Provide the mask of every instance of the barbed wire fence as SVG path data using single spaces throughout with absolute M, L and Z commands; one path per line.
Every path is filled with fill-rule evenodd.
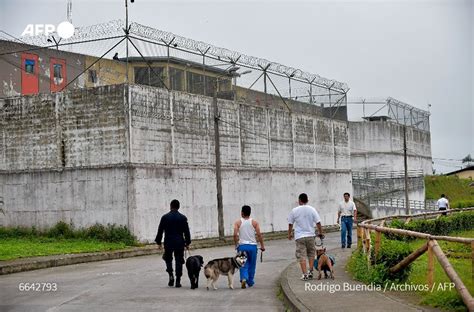
M 347 99 L 347 105 L 353 120 L 358 121 L 358 119 L 369 119 L 375 116 L 382 116 L 387 117 L 388 121 L 426 131 L 430 131 L 430 124 L 429 122 L 430 112 L 425 110 L 420 109 L 392 97 L 375 97 L 371 98 L 351 98 Z

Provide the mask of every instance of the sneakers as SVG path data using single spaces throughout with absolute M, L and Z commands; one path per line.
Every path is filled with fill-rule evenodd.
M 309 270 L 306 274 L 302 274 L 302 277 L 300 279 L 304 281 L 310 280 L 313 279 L 313 271 Z
M 241 282 L 241 287 L 242 289 L 246 289 L 246 281 L 244 278 Z

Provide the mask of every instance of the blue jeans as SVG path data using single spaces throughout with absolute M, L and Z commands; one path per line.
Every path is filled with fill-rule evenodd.
M 247 260 L 243 267 L 240 268 L 240 281 L 244 280 L 245 279 L 248 286 L 251 287 L 254 285 L 254 280 L 256 268 L 257 256 L 257 245 L 243 244 L 245 245 L 239 245 L 238 250 L 239 251 L 243 251 L 247 253 Z
M 347 236 L 347 246 L 349 247 L 352 243 L 352 233 L 353 217 L 351 216 L 342 216 L 341 219 L 341 243 L 342 247 L 346 247 L 346 234 Z

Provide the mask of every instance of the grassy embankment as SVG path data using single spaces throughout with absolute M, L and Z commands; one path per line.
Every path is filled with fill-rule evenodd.
M 471 247 L 464 244 L 440 241 L 439 244 L 443 251 L 447 256 L 451 264 L 471 294 L 474 294 L 474 282 L 472 278 L 472 272 Z M 450 290 L 436 289 L 432 292 L 420 292 L 421 299 L 420 303 L 455 311 L 465 311 L 466 307 L 462 302 L 462 300 L 455 289 Z M 427 254 L 425 253 L 413 263 L 410 275 L 407 281 L 410 284 L 425 284 L 427 277 Z M 435 260 L 434 277 L 435 286 L 441 287 L 450 281 L 448 277 L 438 262 Z M 474 237 L 474 230 L 469 230 L 450 234 L 450 236 L 469 237 Z M 426 242 L 417 240 L 409 243 L 415 251 L 419 247 Z
M 404 270 L 394 275 L 390 274 L 388 269 L 426 242 L 425 240 L 413 239 L 407 237 L 394 235 L 383 235 L 380 251 L 376 259 L 372 257 L 370 266 L 367 265 L 367 257 L 360 251 L 354 252 L 346 267 L 355 279 L 367 283 L 375 283 L 383 286 L 400 284 L 417 285 L 426 287 L 420 291 L 412 291 L 420 297 L 420 303 L 452 311 L 466 311 L 466 307 L 455 289 L 442 289 L 450 281 L 439 263 L 435 259 L 434 278 L 434 288 L 427 290 L 427 254 L 425 253 Z M 394 221 L 388 226 L 438 235 L 444 235 L 474 238 L 474 212 L 463 212 L 433 220 L 422 220 L 412 221 L 405 225 L 402 221 Z M 471 294 L 474 294 L 474 282 L 472 278 L 472 253 L 470 245 L 441 241 L 437 241 L 448 258 L 451 264 Z
M 98 224 L 88 228 L 82 229 L 76 229 L 72 226 L 63 222 L 58 222 L 54 227 L 44 230 L 39 230 L 35 228 L 15 227 L 0 227 L 0 261 L 29 257 L 77 253 L 105 251 L 121 249 L 131 246 L 137 246 L 138 244 L 135 238 L 125 226 L 109 225 L 105 226 Z
M 474 181 L 466 179 L 460 179 L 455 176 L 427 176 L 425 179 L 425 196 L 427 200 L 435 200 L 439 199 L 441 194 L 445 194 L 451 203 L 451 208 L 455 208 L 474 207 L 474 187 L 468 185 Z

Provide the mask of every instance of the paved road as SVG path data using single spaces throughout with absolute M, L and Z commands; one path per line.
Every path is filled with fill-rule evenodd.
M 256 284 L 252 289 L 239 289 L 238 276 L 234 276 L 234 290 L 227 289 L 227 277 L 221 277 L 218 282 L 219 290 L 206 292 L 204 279 L 201 271 L 200 288 L 192 291 L 187 276 L 183 283 L 183 288 L 179 289 L 168 287 L 164 261 L 157 255 L 73 265 L 0 276 L 0 311 L 120 311 L 247 311 L 251 310 L 272 311 L 283 311 L 283 305 L 276 295 L 281 272 L 294 260 L 294 241 L 280 240 L 266 243 L 267 250 L 264 254 L 264 262 L 257 265 Z M 22 292 L 18 290 L 19 283 L 32 283 L 34 282 L 55 282 L 58 288 L 56 292 Z M 235 253 L 231 246 L 191 251 L 193 255 L 201 254 L 206 262 L 213 258 L 231 256 Z M 325 241 L 325 245 L 335 247 L 340 233 L 330 233 Z

